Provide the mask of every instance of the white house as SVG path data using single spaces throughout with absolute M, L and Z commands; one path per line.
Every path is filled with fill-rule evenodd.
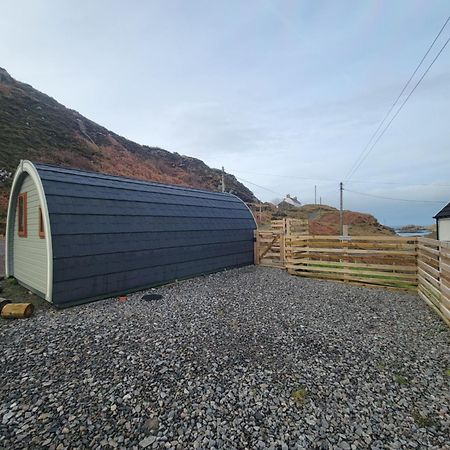
M 450 203 L 449 203 L 433 217 L 436 219 L 437 233 L 437 240 L 450 241 Z
M 292 196 L 289 194 L 287 194 L 280 204 L 284 204 L 289 206 L 298 208 L 302 206 L 301 202 L 298 200 L 296 196 Z

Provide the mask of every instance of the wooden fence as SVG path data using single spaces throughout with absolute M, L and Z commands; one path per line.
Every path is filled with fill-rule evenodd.
M 393 237 L 385 237 L 363 236 L 342 238 L 334 236 L 287 236 L 285 244 L 285 266 L 291 274 L 310 277 L 367 284 L 406 288 L 416 288 L 417 284 L 416 255 L 416 244 L 415 239 L 409 239 Z
M 446 323 L 450 326 L 450 243 L 426 238 L 418 238 L 418 256 L 417 260 L 418 272 L 418 290 L 419 294 L 425 301 L 430 306 L 439 313 Z
M 273 230 L 258 230 L 256 233 L 254 252 L 254 256 L 255 264 L 271 267 L 276 267 L 285 268 L 285 251 L 284 247 L 286 234 L 283 231 L 271 229 Z
M 282 232 L 279 228 L 265 231 L 258 230 L 256 234 L 255 253 L 255 263 L 266 266 L 284 268 L 290 273 L 294 275 L 355 283 L 366 285 L 374 285 L 417 290 L 422 298 L 441 315 L 450 326 L 450 243 L 424 238 L 413 237 L 409 238 L 390 236 L 355 236 L 349 237 L 327 236 L 316 236 Z
M 271 223 L 271 230 L 281 231 L 288 235 L 293 234 L 309 235 L 309 221 L 306 219 L 302 219 L 282 218 L 284 219 L 272 220 Z
M 255 263 L 267 266 L 276 267 L 285 267 L 285 247 L 286 237 L 292 235 L 307 235 L 309 232 L 309 227 L 308 220 L 285 218 L 277 220 L 272 220 L 270 230 L 258 230 L 255 246 Z

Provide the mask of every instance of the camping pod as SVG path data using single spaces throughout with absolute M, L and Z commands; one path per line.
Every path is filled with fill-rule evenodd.
M 6 276 L 13 276 L 25 287 L 59 307 L 110 297 L 186 278 L 253 263 L 253 234 L 256 227 L 254 219 L 246 204 L 234 195 L 142 181 L 132 179 L 21 161 L 13 180 L 8 208 L 6 239 Z

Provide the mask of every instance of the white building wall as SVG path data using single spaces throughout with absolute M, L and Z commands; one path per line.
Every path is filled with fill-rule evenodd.
M 450 218 L 440 218 L 442 219 L 438 219 L 438 232 L 439 240 L 448 241 L 450 241 Z
M 20 282 L 42 294 L 47 294 L 47 254 L 46 243 L 47 235 L 44 239 L 39 237 L 39 207 L 40 205 L 37 188 L 31 177 L 26 174 L 19 192 L 27 192 L 27 237 L 18 237 L 17 202 L 14 214 L 14 235 L 12 248 L 9 248 L 10 253 L 13 264 L 13 276 Z

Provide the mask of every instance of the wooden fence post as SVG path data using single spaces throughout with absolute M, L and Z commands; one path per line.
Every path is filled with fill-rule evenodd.
M 282 268 L 285 268 L 286 262 L 285 264 L 286 258 L 286 245 L 285 247 L 286 239 L 286 234 L 284 233 L 283 232 L 280 236 L 280 259 L 282 266 Z
M 255 265 L 259 265 L 260 264 L 259 257 L 259 233 L 257 228 L 255 231 L 254 229 L 254 263 Z

